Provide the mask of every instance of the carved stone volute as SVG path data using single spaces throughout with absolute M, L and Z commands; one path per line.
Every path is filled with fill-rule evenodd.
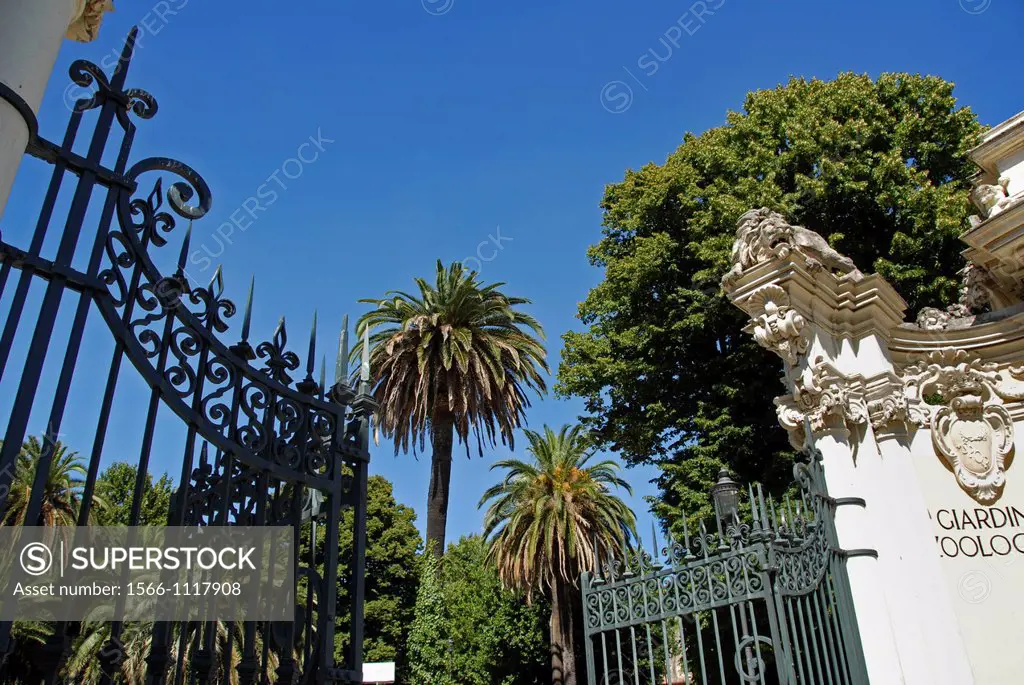
M 759 345 L 776 353 L 790 366 L 794 366 L 798 363 L 800 355 L 805 354 L 809 346 L 809 340 L 806 321 L 802 315 L 790 306 L 788 295 L 782 288 L 776 285 L 767 285 L 754 292 L 746 303 L 746 308 L 752 319 L 750 326 L 753 336 Z

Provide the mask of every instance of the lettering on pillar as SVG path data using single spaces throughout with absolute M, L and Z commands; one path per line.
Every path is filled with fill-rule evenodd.
M 1024 388 L 1016 381 L 1017 369 L 1000 370 L 995 363 L 984 363 L 962 351 L 950 348 L 930 353 L 925 360 L 906 368 L 903 373 L 906 386 L 917 399 L 936 398 L 941 403 L 931 416 L 931 435 L 934 449 L 955 476 L 961 488 L 979 503 L 989 505 L 999 500 L 1006 482 L 1005 472 L 1013 455 L 1014 433 L 1012 420 L 1007 410 L 997 400 L 1018 401 L 1024 398 Z
M 1024 556 L 1024 512 L 1014 506 L 1004 506 L 968 509 L 950 508 L 937 510 L 933 518 L 941 530 L 940 534 L 935 536 L 940 556 L 954 558 Z

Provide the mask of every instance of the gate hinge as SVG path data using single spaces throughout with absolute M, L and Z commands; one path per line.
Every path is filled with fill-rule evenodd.
M 869 557 L 877 559 L 878 558 L 878 554 L 877 550 L 871 549 L 856 549 L 846 550 L 839 548 L 833 548 L 833 552 L 845 559 L 856 557 Z

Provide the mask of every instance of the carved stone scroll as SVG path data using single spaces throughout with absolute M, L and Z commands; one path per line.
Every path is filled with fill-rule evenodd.
M 806 353 L 809 346 L 806 320 L 795 310 L 789 306 L 789 298 L 785 291 L 777 285 L 767 285 L 754 292 L 746 303 L 746 308 L 752 317 L 753 336 L 761 346 L 774 352 L 784 359 L 791 367 L 798 363 L 800 355 Z

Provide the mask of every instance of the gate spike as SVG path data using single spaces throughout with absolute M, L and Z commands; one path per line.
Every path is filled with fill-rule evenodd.
M 323 400 L 326 389 L 326 355 L 323 355 L 321 364 L 319 381 L 320 391 L 320 399 Z
M 753 520 L 753 527 L 756 529 L 760 527 L 759 522 L 759 514 L 756 501 L 754 496 L 753 485 L 748 482 L 748 494 Z
M 241 340 L 247 343 L 250 333 L 254 288 L 254 274 L 251 278 L 243 319 L 241 335 Z
M 368 322 L 364 329 L 363 336 L 362 361 L 360 371 L 360 379 L 363 384 L 368 384 L 370 379 L 370 350 L 369 346 L 370 326 Z
M 317 311 L 314 309 L 309 345 L 309 349 L 307 357 L 307 375 L 311 380 L 315 367 L 315 350 L 317 327 Z
M 759 481 L 757 485 L 758 507 L 762 518 L 764 527 L 768 528 L 768 518 L 767 520 L 768 513 L 765 501 L 762 487 Z
M 652 532 L 653 552 L 653 559 L 656 565 L 660 560 L 658 548 L 658 542 L 656 530 L 656 526 L 654 521 L 652 518 L 651 525 Z
M 183 273 L 186 264 L 186 260 L 191 240 L 192 228 L 192 222 L 190 219 L 183 241 L 178 261 L 177 268 L 179 274 Z
M 344 314 L 339 342 L 338 354 L 335 371 L 335 383 L 347 384 L 348 380 L 348 368 L 349 346 L 348 338 L 349 318 L 347 314 Z

